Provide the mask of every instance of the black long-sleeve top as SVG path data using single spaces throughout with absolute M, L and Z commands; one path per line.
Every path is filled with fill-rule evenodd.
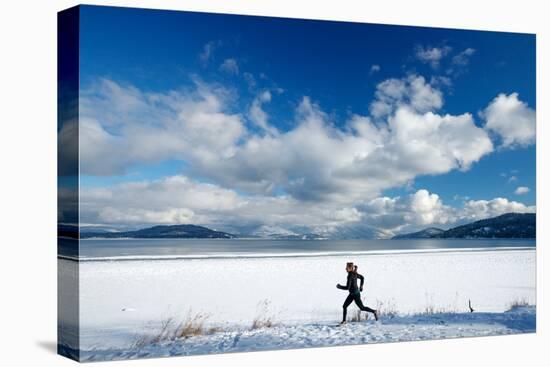
M 346 285 L 344 286 L 343 286 L 339 284 L 337 286 L 338 289 L 347 290 L 351 293 L 359 293 L 361 288 L 363 288 L 364 282 L 364 278 L 361 274 L 353 272 L 348 272 L 347 281 Z M 358 288 L 357 283 L 357 279 L 360 279 L 360 285 Z

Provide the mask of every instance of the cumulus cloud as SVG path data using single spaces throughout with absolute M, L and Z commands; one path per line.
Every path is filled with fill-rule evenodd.
M 81 221 L 85 223 L 106 224 L 117 226 L 140 226 L 165 223 L 170 224 L 189 223 L 206 225 L 239 233 L 249 233 L 266 226 L 290 229 L 301 228 L 305 231 L 313 231 L 318 228 L 356 222 L 360 219 L 361 215 L 355 207 L 338 206 L 322 203 L 303 203 L 288 196 L 271 197 L 258 195 L 254 196 L 239 194 L 234 190 L 226 189 L 216 184 L 202 183 L 185 176 L 178 175 L 150 181 L 123 183 L 105 188 L 81 188 Z
M 361 206 L 362 220 L 393 233 L 411 231 L 433 226 L 445 228 L 469 222 L 488 218 L 512 212 L 519 213 L 533 213 L 537 210 L 535 206 L 529 206 L 516 201 L 511 201 L 505 198 L 496 198 L 489 200 L 465 200 L 462 206 L 456 207 L 445 205 L 437 194 L 422 189 L 405 197 L 380 197 L 372 200 Z
M 105 224 L 121 228 L 138 227 L 155 224 L 169 224 L 192 223 L 230 232 L 261 235 L 270 233 L 293 234 L 313 233 L 329 236 L 339 232 L 348 235 L 360 235 L 391 236 L 398 232 L 411 231 L 430 226 L 448 227 L 467 221 L 482 219 L 510 212 L 535 212 L 535 207 L 501 198 L 490 200 L 470 200 L 457 208 L 445 205 L 438 195 L 422 189 L 403 197 L 378 197 L 349 206 L 336 203 L 314 202 L 302 202 L 287 195 L 282 196 L 244 195 L 215 184 L 203 183 L 178 175 L 150 181 L 123 183 L 107 188 L 81 188 L 80 214 L 82 223 Z
M 81 220 L 85 223 L 138 224 L 154 224 L 165 223 L 169 224 L 186 223 L 210 223 L 209 213 L 228 213 L 245 204 L 244 200 L 237 195 L 234 191 L 221 188 L 216 185 L 196 182 L 184 176 L 173 176 L 153 181 L 123 183 L 109 188 L 81 188 Z
M 496 216 L 511 212 L 520 213 L 533 213 L 537 210 L 535 206 L 528 206 L 522 203 L 514 201 L 510 201 L 505 198 L 496 198 L 491 200 L 473 200 L 467 201 L 459 213 L 459 218 L 470 221 L 471 220 L 478 220 Z
M 433 225 L 445 226 L 462 221 L 480 219 L 512 211 L 532 212 L 536 208 L 503 198 L 488 200 L 466 200 L 460 208 L 445 205 L 437 194 L 422 189 L 401 197 L 381 196 L 384 190 L 410 185 L 419 176 L 444 174 L 453 170 L 466 170 L 494 149 L 490 136 L 499 137 L 501 148 L 531 145 L 535 139 L 535 112 L 518 98 L 517 93 L 499 95 L 479 114 L 486 122 L 481 129 L 470 113 L 450 114 L 442 112 L 444 101 L 442 89 L 452 84 L 451 77 L 467 67 L 475 50 L 470 47 L 453 55 L 451 47 L 416 47 L 415 58 L 435 69 L 449 70 L 447 76 L 434 76 L 428 80 L 416 74 L 385 80 L 378 84 L 367 116 L 351 113 L 344 121 L 337 121 L 309 96 L 303 96 L 298 102 L 291 121 L 279 121 L 267 112 L 275 89 L 261 91 L 253 74 L 239 71 L 239 63 L 231 57 L 218 66 L 220 71 L 234 75 L 241 74 L 253 96 L 247 101 L 219 84 L 207 84 L 196 78 L 192 86 L 176 90 L 153 92 L 103 78 L 81 90 L 79 131 L 80 139 L 80 170 L 83 175 L 125 175 L 133 165 L 158 163 L 168 159 L 186 162 L 186 176 L 175 176 L 149 181 L 128 183 L 102 188 L 81 188 L 83 222 L 140 225 L 156 223 L 192 223 L 221 226 L 237 231 L 280 229 L 292 232 L 303 231 L 330 233 L 336 228 L 374 228 L 386 234 Z M 208 42 L 198 57 L 203 65 L 213 62 L 213 53 L 221 42 Z M 60 133 L 60 142 L 71 132 L 68 124 Z M 370 74 L 381 71 L 380 65 L 370 66 Z M 249 106 L 243 111 L 237 111 L 235 106 Z M 259 82 L 268 77 L 258 73 Z M 292 126 L 285 131 L 276 126 Z
M 513 93 L 509 95 L 500 94 L 483 110 L 482 115 L 486 121 L 485 128 L 499 136 L 502 141 L 501 146 L 504 148 L 511 148 L 519 146 L 527 146 L 535 143 L 536 133 L 536 115 L 534 110 L 530 108 L 527 104 L 519 99 L 517 93 Z
M 277 135 L 279 133 L 275 127 L 269 125 L 268 120 L 268 115 L 262 108 L 262 104 L 270 102 L 272 97 L 270 91 L 263 91 L 254 99 L 250 108 L 249 115 L 251 120 L 260 128 L 266 133 L 273 135 Z
M 531 191 L 530 190 L 529 188 L 524 186 L 521 186 L 516 188 L 515 193 L 517 195 L 521 195 L 526 194 Z
M 293 129 L 278 132 L 262 107 L 273 98 L 269 91 L 260 92 L 252 101 L 246 118 L 230 109 L 236 97 L 225 88 L 196 80 L 190 88 L 162 93 L 145 92 L 135 87 L 104 79 L 82 90 L 80 130 L 81 172 L 88 175 L 124 174 L 134 164 L 153 164 L 170 158 L 187 162 L 188 176 L 176 176 L 150 181 L 121 184 L 105 188 L 82 188 L 81 216 L 83 222 L 100 224 L 113 223 L 123 226 L 159 223 L 196 223 L 241 233 L 279 228 L 294 232 L 333 233 L 337 230 L 375 230 L 386 235 L 433 225 L 446 226 L 463 221 L 480 219 L 509 212 L 528 212 L 536 209 L 504 198 L 463 202 L 461 209 L 445 205 L 436 193 L 420 190 L 403 197 L 380 197 L 385 189 L 405 186 L 419 176 L 444 174 L 452 170 L 465 170 L 494 149 L 488 133 L 492 128 L 479 128 L 470 113 L 455 115 L 439 113 L 443 103 L 442 92 L 419 76 L 411 75 L 401 79 L 390 79 L 378 84 L 374 103 L 379 102 L 388 107 L 381 115 L 372 110 L 370 117 L 352 113 L 344 123 L 337 124 L 310 97 L 303 97 L 294 113 Z M 494 116 L 494 110 L 487 108 L 483 116 Z M 199 182 L 197 176 L 212 183 Z
M 367 116 L 353 115 L 347 123 L 347 132 L 333 127 L 324 111 L 308 98 L 304 98 L 297 109 L 297 124 L 295 128 L 276 137 L 266 136 L 253 136 L 237 148 L 232 156 L 222 161 L 201 162 L 203 169 L 215 175 L 215 180 L 231 187 L 237 187 L 251 192 L 267 194 L 279 188 L 301 200 L 314 200 L 352 202 L 361 198 L 374 198 L 381 190 L 403 185 L 419 175 L 444 173 L 454 169 L 467 169 L 484 155 L 492 151 L 492 145 L 485 131 L 475 126 L 472 116 L 468 114 L 457 116 L 435 114 L 430 112 L 422 114 L 407 106 L 400 106 L 386 124 L 376 124 Z
M 389 110 L 385 118 L 353 115 L 340 127 L 336 127 L 330 116 L 308 97 L 303 98 L 296 109 L 294 128 L 280 133 L 269 123 L 269 117 L 261 106 L 272 98 L 270 92 L 262 92 L 252 103 L 248 117 L 263 133 L 256 133 L 248 128 L 242 116 L 229 110 L 232 95 L 223 88 L 195 81 L 195 86 L 185 91 L 172 91 L 165 93 L 146 93 L 132 86 L 124 86 L 109 80 L 103 80 L 83 91 L 81 101 L 81 170 L 83 174 L 102 175 L 121 174 L 134 164 L 159 162 L 166 159 L 175 159 L 187 162 L 194 177 L 205 177 L 222 186 L 256 195 L 271 195 L 282 192 L 299 201 L 335 202 L 348 207 L 358 201 L 375 198 L 385 189 L 406 185 L 420 175 L 437 175 L 456 169 L 465 170 L 494 149 L 486 131 L 477 127 L 471 114 L 453 115 L 436 113 L 443 103 L 441 92 L 427 83 L 423 77 L 412 75 L 403 79 L 391 79 L 379 84 L 376 94 L 377 100 L 387 104 Z
M 424 77 L 415 75 L 411 75 L 402 79 L 388 79 L 378 84 L 376 88 L 375 99 L 370 106 L 370 111 L 373 116 L 377 118 L 388 116 L 401 106 L 408 106 L 420 113 L 437 110 L 443 106 L 443 97 L 442 92 L 438 89 L 434 88 L 431 84 L 427 83 Z
M 166 159 L 192 160 L 211 159 L 230 156 L 238 142 L 246 132 L 242 116 L 238 114 L 228 112 L 226 106 L 230 97 L 227 91 L 195 81 L 194 89 L 185 92 L 173 91 L 164 94 L 143 92 L 132 86 L 125 86 L 107 79 L 103 79 L 81 92 L 80 107 L 80 168 L 82 174 L 101 175 L 123 174 L 132 165 L 138 163 L 156 163 Z
M 424 189 L 421 189 L 405 197 L 379 197 L 369 201 L 360 207 L 365 221 L 376 227 L 387 230 L 391 232 L 400 231 L 406 228 L 421 228 L 432 225 L 444 225 L 456 221 L 452 208 L 443 204 L 439 196 Z
M 415 55 L 417 59 L 424 63 L 428 64 L 434 69 L 438 68 L 442 59 L 451 52 L 452 48 L 448 46 L 440 47 L 431 47 L 417 46 L 415 51 Z
M 410 204 L 411 211 L 414 215 L 413 220 L 417 223 L 425 225 L 435 223 L 433 222 L 446 223 L 448 219 L 445 213 L 445 209 L 438 195 L 433 193 L 431 194 L 426 190 L 418 190 L 411 198 L 411 206 Z
M 239 74 L 239 68 L 238 64 L 236 60 L 232 58 L 228 58 L 230 59 L 225 59 L 221 65 L 219 66 L 220 71 L 230 74 Z

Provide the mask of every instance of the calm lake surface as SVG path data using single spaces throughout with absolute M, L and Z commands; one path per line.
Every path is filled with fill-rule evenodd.
M 500 249 L 535 248 L 536 243 L 535 239 L 443 239 L 385 240 L 273 240 L 251 239 L 89 239 L 80 241 L 80 259 L 132 259 L 226 257 L 300 256 L 325 256 L 353 253 L 377 253 L 409 251 L 434 251 Z M 61 247 L 60 255 L 71 256 L 77 255 L 75 250 Z

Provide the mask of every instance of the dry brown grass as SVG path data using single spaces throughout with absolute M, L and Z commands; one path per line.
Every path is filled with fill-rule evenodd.
M 207 334 L 207 331 L 211 331 L 216 328 L 205 329 L 204 325 L 210 316 L 209 314 L 203 313 L 199 313 L 193 314 L 190 310 L 185 319 L 179 324 L 175 330 L 175 335 L 179 338 L 188 338 L 192 336 L 202 335 Z
M 172 330 L 175 323 L 175 317 L 173 316 L 169 316 L 165 318 L 161 321 L 161 323 L 160 328 L 157 334 L 154 335 L 151 340 L 151 343 L 155 344 L 162 341 L 172 339 L 174 335 Z
M 509 303 L 509 305 L 508 309 L 512 310 L 516 308 L 529 306 L 530 305 L 526 298 L 516 298 Z
M 253 321 L 251 326 L 251 330 L 262 328 L 268 328 L 273 327 L 279 325 L 279 322 L 277 320 L 276 314 L 273 313 L 271 303 L 269 300 L 265 299 L 258 303 L 256 315 Z
M 172 341 L 178 339 L 184 338 L 184 339 L 195 336 L 212 334 L 221 331 L 221 328 L 217 327 L 212 327 L 206 328 L 205 324 L 211 315 L 204 313 L 194 313 L 190 309 L 185 318 L 178 322 L 176 317 L 172 315 L 163 317 L 157 330 L 151 334 L 137 336 L 131 346 L 132 349 L 140 349 L 149 345 L 156 344 L 167 341 Z

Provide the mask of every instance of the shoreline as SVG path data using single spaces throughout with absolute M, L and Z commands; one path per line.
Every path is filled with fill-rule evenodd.
M 65 255 L 57 255 L 58 259 L 80 262 L 126 261 L 144 261 L 167 260 L 194 260 L 225 259 L 253 259 L 286 258 L 310 258 L 321 257 L 366 256 L 393 255 L 421 254 L 440 253 L 471 253 L 501 251 L 525 251 L 536 250 L 536 246 L 525 246 L 511 247 L 507 246 L 505 247 L 463 248 L 412 249 L 378 250 L 354 251 L 328 252 L 300 252 L 292 253 L 288 252 L 282 253 L 267 253 L 263 254 L 257 253 L 206 254 L 186 255 L 140 255 L 118 256 L 92 257 L 80 257 Z

